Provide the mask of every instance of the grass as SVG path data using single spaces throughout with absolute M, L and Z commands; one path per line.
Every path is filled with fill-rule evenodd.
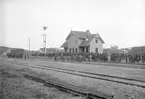
M 53 88 L 47 87 L 46 87 L 41 83 L 36 82 L 31 80 L 29 80 L 23 77 L 23 74 L 22 76 L 21 71 L 26 71 L 28 70 L 16 69 L 11 66 L 4 65 L 3 67 L 1 64 L 0 69 L 0 99 L 66 99 L 70 98 L 71 99 L 70 97 L 72 97 L 72 96 L 66 93 L 61 92 L 58 90 Z

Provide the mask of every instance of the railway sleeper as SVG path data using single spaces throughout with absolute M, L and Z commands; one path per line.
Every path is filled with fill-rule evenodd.
M 70 73 L 71 72 L 61 71 L 61 70 L 67 70 L 67 71 L 77 72 L 75 70 L 69 70 L 69 69 L 60 69 L 60 68 L 56 68 L 56 67 L 47 67 L 47 70 L 53 70 L 53 71 L 62 72 L 62 73 L 72 74 L 72 75 L 78 75 L 78 76 L 82 76 L 82 77 L 89 77 L 89 78 L 93 78 L 93 79 L 107 80 L 107 81 L 111 81 L 112 82 L 122 83 L 122 84 L 131 85 L 131 86 L 138 86 L 139 87 L 145 88 L 145 86 L 144 85 L 140 85 L 140 84 L 133 84 L 133 83 L 124 82 L 124 81 L 117 81 L 117 80 L 113 80 L 113 81 L 111 79 L 108 79 L 108 78 L 92 77 L 93 76 L 83 75 L 83 74 L 75 74 L 75 73 Z M 85 73 L 85 74 L 100 75 L 100 76 L 110 77 L 109 75 L 104 75 L 104 74 L 95 74 L 95 73 L 88 73 L 88 72 L 84 72 L 84 71 L 77 71 L 81 73 Z M 128 79 L 130 80 L 133 81 L 134 79 L 124 78 L 124 77 L 115 77 L 115 76 L 111 76 L 111 77 L 115 77 L 115 78 L 121 78 L 121 79 L 125 79 L 128 80 Z M 46 67 L 46 66 L 39 67 L 40 69 L 45 69 L 45 68 L 42 68 L 42 67 Z M 53 69 L 60 69 L 60 70 L 53 70 Z M 48 68 L 53 68 L 53 69 L 48 69 Z M 135 80 L 135 81 L 140 81 L 140 80 Z M 35 66 L 31 66 L 33 67 L 36 68 Z M 37 65 L 37 66 L 41 66 L 41 65 Z M 20 64 L 21 65 L 21 64 Z M 37 68 L 38 68 L 38 67 Z M 142 81 L 141 81 L 142 82 Z M 143 81 L 144 82 L 144 81 Z
M 107 95 L 102 93 L 96 92 L 93 91 L 86 88 L 83 88 L 70 84 L 60 81 L 59 81 L 55 79 L 49 78 L 51 79 L 46 79 L 37 77 L 33 75 L 23 74 L 24 76 L 25 77 L 29 79 L 31 79 L 38 82 L 44 83 L 46 85 L 50 85 L 59 89 L 66 92 L 73 93 L 71 94 L 82 96 L 80 95 L 93 99 L 113 99 L 113 96 L 111 95 Z

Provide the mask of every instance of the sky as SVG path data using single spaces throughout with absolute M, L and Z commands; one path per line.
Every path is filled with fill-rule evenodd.
M 123 48 L 135 46 L 144 46 L 145 44 L 145 0 L 0 0 L 0 45 L 18 48 L 30 49 L 28 48 L 29 42 L 30 37 L 31 50 L 37 50 L 43 47 L 43 39 L 42 34 L 46 33 L 47 47 L 60 47 L 63 43 L 71 30 L 82 31 L 90 30 L 92 34 L 98 33 L 102 37 L 105 42 L 104 47 L 108 47 L 116 44 L 119 48 Z M 43 25 L 48 27 L 46 31 L 43 31 Z

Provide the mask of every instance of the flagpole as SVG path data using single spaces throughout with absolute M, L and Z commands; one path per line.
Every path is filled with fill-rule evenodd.
M 29 49 L 28 56 L 30 60 L 30 37 L 29 39 Z
M 29 53 L 30 51 L 30 37 L 29 39 Z
M 46 33 L 44 37 L 45 37 L 45 58 L 46 56 Z

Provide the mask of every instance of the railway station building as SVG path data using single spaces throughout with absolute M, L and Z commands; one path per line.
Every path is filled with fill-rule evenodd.
M 71 31 L 67 37 L 66 36 L 66 41 L 63 43 L 61 47 L 64 48 L 65 53 L 66 52 L 90 52 L 99 53 L 103 53 L 103 44 L 105 43 L 98 33 L 96 34 L 91 34 L 89 30 L 83 31 L 72 31 L 71 29 Z

